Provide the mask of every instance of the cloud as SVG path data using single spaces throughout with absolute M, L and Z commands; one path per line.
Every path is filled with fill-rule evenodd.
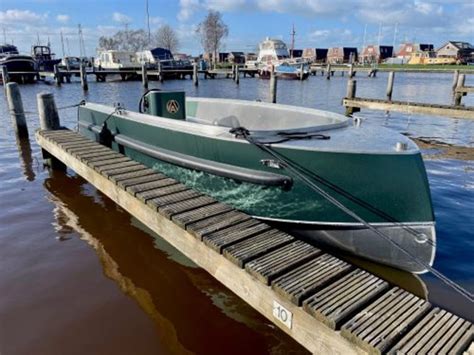
M 160 26 L 164 24 L 165 22 L 165 20 L 161 17 L 152 17 L 151 15 L 150 20 L 150 25 L 153 26 Z
M 40 14 L 27 10 L 10 9 L 5 11 L 0 11 L 0 23 L 7 25 L 7 24 L 14 25 L 27 23 L 25 24 L 41 24 L 47 19 L 48 15 L 46 14 Z
M 180 0 L 179 5 L 180 9 L 178 13 L 177 18 L 180 22 L 185 22 L 189 20 L 192 16 L 196 10 L 198 10 L 201 6 L 200 1 L 198 0 Z
M 70 19 L 69 15 L 61 14 L 60 14 L 56 16 L 56 20 L 61 23 L 67 23 Z
M 118 23 L 123 24 L 127 24 L 131 22 L 132 22 L 132 18 L 124 14 L 118 12 L 114 12 L 112 16 L 113 20 Z

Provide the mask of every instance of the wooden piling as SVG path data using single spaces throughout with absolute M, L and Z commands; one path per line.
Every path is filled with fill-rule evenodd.
M 193 63 L 193 75 L 192 75 L 194 86 L 198 86 L 199 85 L 198 72 L 198 65 L 197 63 Z
M 2 80 L 6 91 L 6 85 L 9 81 L 8 69 L 7 68 L 4 64 L 2 67 L 1 65 Z
M 270 78 L 270 95 L 271 101 L 272 103 L 276 103 L 277 99 L 276 97 L 277 95 L 277 77 L 274 71 L 275 70 L 272 70 Z
M 53 94 L 48 92 L 42 92 L 37 94 L 37 100 L 38 110 L 40 122 L 40 130 L 57 130 L 60 128 L 60 124 L 59 117 Z
M 157 65 L 158 77 L 160 82 L 162 83 L 163 81 L 162 66 L 160 61 L 158 61 Z
M 148 89 L 148 80 L 147 65 L 146 63 L 142 63 L 142 82 L 143 88 Z
M 304 63 L 300 64 L 300 73 L 299 78 L 301 82 L 304 78 L 304 64 L 302 64 Z
M 8 105 L 14 128 L 16 135 L 21 138 L 28 138 L 28 131 L 22 100 L 21 95 L 18 84 L 14 82 L 6 83 L 6 93 Z
M 235 82 L 238 86 L 239 85 L 240 79 L 240 70 L 238 65 L 236 65 L 235 68 Z
M 392 100 L 392 97 L 394 81 L 395 72 L 392 71 L 390 72 L 389 73 L 387 86 L 386 93 L 388 102 Z
M 54 73 L 54 77 L 56 84 L 56 85 L 61 86 L 62 81 L 62 77 L 60 73 L 58 65 L 56 63 L 53 68 Z
M 356 94 L 356 80 L 350 79 L 348 81 L 346 95 L 346 99 L 351 99 L 355 98 Z M 348 106 L 346 109 L 345 114 L 348 116 L 352 115 L 355 111 L 356 112 L 360 111 L 360 109 L 353 107 Z
M 453 93 L 453 95 L 457 86 L 459 75 L 459 70 L 455 70 L 454 72 L 452 88 Z
M 354 66 L 352 62 L 350 65 L 349 73 L 349 77 L 350 79 L 353 78 L 354 74 Z
M 326 73 L 326 79 L 329 80 L 330 80 L 331 70 L 331 64 L 329 63 L 327 64 Z
M 80 71 L 81 87 L 82 87 L 84 91 L 86 91 L 88 90 L 88 86 L 86 69 L 83 63 L 81 63 L 80 66 Z
M 461 104 L 462 97 L 464 96 L 464 93 L 460 92 L 461 91 L 456 90 L 454 97 L 454 105 L 456 106 L 460 106 Z M 459 74 L 456 86 L 456 89 L 460 89 L 460 88 L 464 87 L 465 83 L 465 74 Z
M 53 94 L 48 92 L 42 92 L 37 94 L 37 99 L 38 111 L 40 123 L 40 130 L 57 130 L 61 129 L 59 117 Z M 53 169 L 62 170 L 66 170 L 66 165 L 52 155 L 46 150 L 42 148 L 42 153 L 45 164 Z

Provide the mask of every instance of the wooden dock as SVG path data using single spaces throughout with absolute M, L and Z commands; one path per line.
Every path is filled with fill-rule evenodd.
M 402 101 L 392 101 L 380 99 L 353 97 L 355 98 L 343 98 L 343 105 L 346 107 L 353 107 L 377 110 L 401 112 L 411 114 L 419 114 L 439 116 L 445 116 L 454 118 L 469 119 L 474 119 L 474 107 L 470 107 L 450 105 L 433 104 Z
M 188 257 L 310 351 L 316 354 L 425 353 L 474 354 L 474 325 L 462 318 L 433 306 L 428 302 L 340 259 L 198 192 L 188 188 L 179 182 L 67 129 L 36 131 L 36 139 L 47 155 L 66 165 Z

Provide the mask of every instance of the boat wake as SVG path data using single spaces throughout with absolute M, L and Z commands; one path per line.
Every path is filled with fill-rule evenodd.
M 173 178 L 184 184 L 188 187 L 210 196 L 220 201 L 228 204 L 251 215 L 271 215 L 276 218 L 289 219 L 295 218 L 302 215 L 314 215 L 323 209 L 322 205 L 317 199 L 310 202 L 308 200 L 302 201 L 294 196 L 307 196 L 304 194 L 290 194 L 278 187 L 267 187 L 234 180 L 199 171 L 192 170 L 180 167 L 164 162 L 158 162 L 153 165 L 153 169 Z M 304 186 L 294 186 L 293 189 L 305 189 Z

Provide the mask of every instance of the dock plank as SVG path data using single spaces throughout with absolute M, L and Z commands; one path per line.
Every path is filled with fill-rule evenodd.
M 218 203 L 199 208 L 189 211 L 174 215 L 172 219 L 175 223 L 184 228 L 191 223 L 200 221 L 209 217 L 212 217 L 216 215 L 221 215 L 234 209 L 230 206 L 222 203 Z
M 322 254 L 321 250 L 309 244 L 302 241 L 296 241 L 283 247 L 258 258 L 253 260 L 246 264 L 246 270 L 251 274 L 264 283 L 268 285 L 276 278 L 308 261 Z
M 388 354 L 411 353 L 450 354 L 461 354 L 468 349 L 474 338 L 474 328 L 472 323 L 451 313 L 436 307 L 427 314 L 408 332 L 388 351 Z
M 332 329 L 336 329 L 342 321 L 352 314 L 356 312 L 361 308 L 365 306 L 384 291 L 388 289 L 389 285 L 387 282 L 367 272 L 360 269 L 356 269 L 351 272 L 340 279 L 317 292 L 303 302 L 303 309 L 324 323 Z
M 173 216 L 180 213 L 192 210 L 208 205 L 217 203 L 217 201 L 211 197 L 203 195 L 197 197 L 182 201 L 176 201 L 160 207 L 158 209 L 159 213 L 166 217 L 170 219 Z
M 179 183 L 177 181 L 171 178 L 165 178 L 163 179 L 159 179 L 155 181 L 143 183 L 138 184 L 127 187 L 126 190 L 128 192 L 134 196 L 139 193 L 142 192 L 151 190 L 162 187 L 173 185 Z
M 304 299 L 308 298 L 317 291 L 328 284 L 332 281 L 348 272 L 351 268 L 351 265 L 339 259 L 328 254 L 323 254 L 315 259 L 311 260 L 282 276 L 275 279 L 272 283 L 272 287 L 275 292 L 296 305 L 300 306 Z
M 125 180 L 132 178 L 144 176 L 151 175 L 155 174 L 155 171 L 151 169 L 145 168 L 144 169 L 136 171 L 129 172 L 117 175 L 113 175 L 108 178 L 116 184 L 120 181 Z
M 178 201 L 184 201 L 198 197 L 203 196 L 202 194 L 194 190 L 188 189 L 185 185 L 181 184 L 172 185 L 158 189 L 152 190 L 142 193 L 141 193 L 136 196 L 142 195 L 141 198 L 144 199 L 147 197 L 146 193 L 150 193 L 149 198 L 146 199 L 146 204 L 156 210 L 163 206 L 169 205 Z
M 202 195 L 196 191 L 191 190 L 184 185 L 179 183 L 175 184 L 162 187 L 157 188 L 137 193 L 136 193 L 135 197 L 136 197 L 141 201 L 148 204 L 148 205 L 152 206 L 156 209 L 162 205 L 155 201 L 148 203 L 150 201 L 154 199 L 161 198 L 159 197 L 165 198 L 165 197 L 175 193 L 189 191 L 188 194 L 190 194 L 194 197 Z
M 224 214 L 207 218 L 196 222 L 190 223 L 187 227 L 187 229 L 192 235 L 201 240 L 206 235 L 210 233 L 218 231 L 242 222 L 247 221 L 251 219 L 251 217 L 241 212 L 233 210 Z
M 383 353 L 387 350 L 399 339 L 406 333 L 408 329 L 412 326 L 428 312 L 431 306 L 428 302 L 397 287 L 393 287 L 373 303 L 361 311 L 341 327 L 341 334 L 348 339 L 369 352 L 379 354 Z
M 90 161 L 86 161 L 86 164 L 92 168 L 96 170 L 100 168 L 101 167 L 122 163 L 133 162 L 130 158 L 123 156 L 122 157 L 106 158 L 100 159 L 102 160 Z
M 222 253 L 223 248 L 229 246 L 233 244 L 251 237 L 261 232 L 271 229 L 271 227 L 266 224 L 253 219 L 251 220 L 245 221 L 231 226 L 218 231 L 207 234 L 202 239 L 205 244 L 217 252 Z
M 270 229 L 270 230 L 263 232 L 252 237 L 223 248 L 223 255 L 239 267 L 243 268 L 247 262 L 290 243 L 295 240 L 295 238 L 286 233 L 280 231 L 276 229 Z
M 155 173 L 149 175 L 137 177 L 129 178 L 130 179 L 121 180 L 117 182 L 117 185 L 124 189 L 126 189 L 129 187 L 145 183 L 148 183 L 161 180 L 167 178 L 165 175 L 159 173 Z
M 147 167 L 139 163 L 136 164 L 132 166 L 128 165 L 124 167 L 120 167 L 116 168 L 117 167 L 107 169 L 103 169 L 101 172 L 102 175 L 110 180 L 113 176 L 120 175 L 125 173 L 129 173 L 148 169 Z
M 127 162 L 122 162 L 114 164 L 102 166 L 98 167 L 93 170 L 95 170 L 99 173 L 105 176 L 107 176 L 108 173 L 112 172 L 123 171 L 121 172 L 133 171 L 135 171 L 131 169 L 135 169 L 137 170 L 144 167 L 144 165 L 133 161 L 125 161 Z M 122 170 L 117 170 L 119 169 L 124 169 Z

